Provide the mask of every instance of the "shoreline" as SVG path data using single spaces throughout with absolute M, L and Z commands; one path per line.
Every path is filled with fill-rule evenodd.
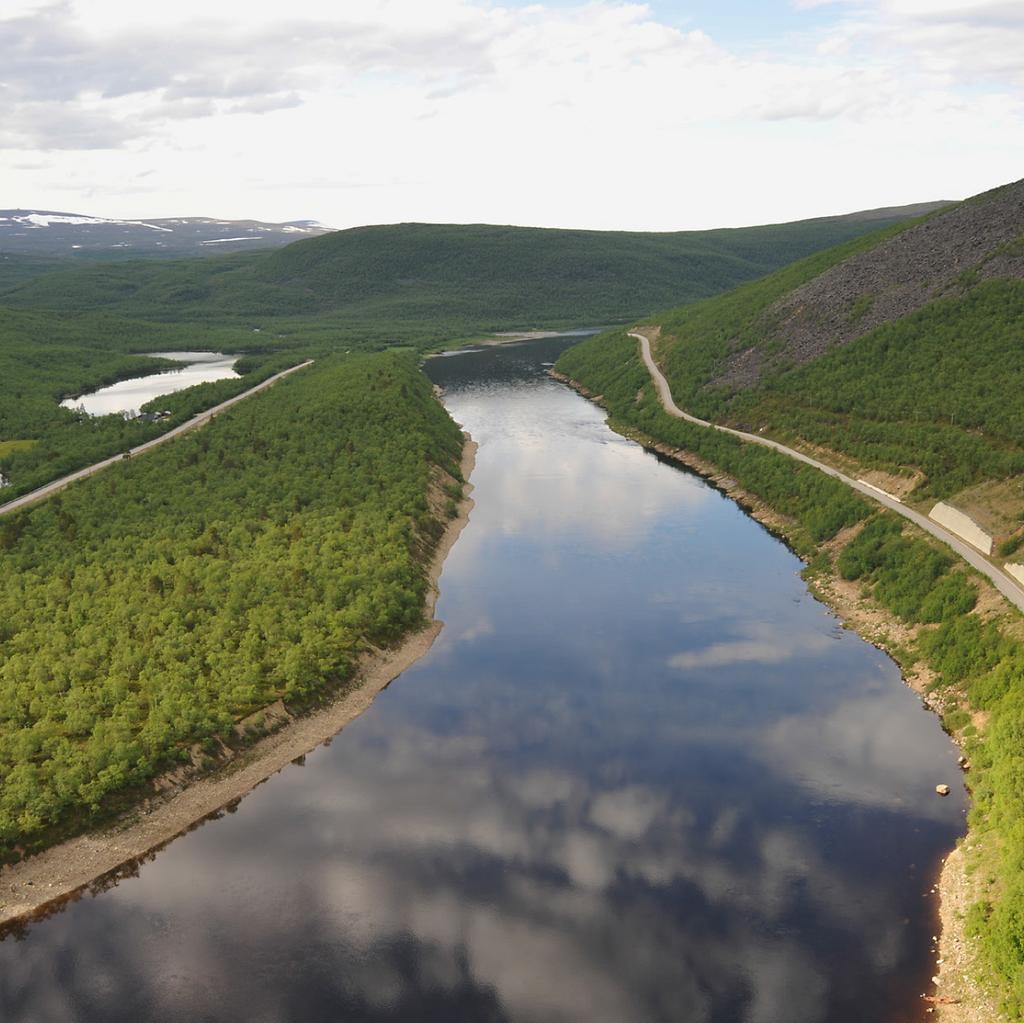
M 434 617 L 439 591 L 439 580 L 447 557 L 467 523 L 473 507 L 471 478 L 478 445 L 465 431 L 461 470 L 466 483 L 456 516 L 449 520 L 435 548 L 427 571 L 428 591 L 423 610 L 430 623 L 405 638 L 398 647 L 369 655 L 355 677 L 353 687 L 320 709 L 293 719 L 279 702 L 256 714 L 262 719 L 286 723 L 236 754 L 230 760 L 146 804 L 134 807 L 112 823 L 53 846 L 18 863 L 0 868 L 0 939 L 34 921 L 43 919 L 86 894 L 98 894 L 138 871 L 138 865 L 187 832 L 230 809 L 263 782 L 333 738 L 343 728 L 369 708 L 380 691 L 428 652 L 445 624 Z
M 933 909 L 939 929 L 937 946 L 932 949 L 936 968 L 931 991 L 922 994 L 922 1016 L 948 1023 L 995 1023 L 1004 1018 L 991 997 L 977 982 L 975 960 L 965 928 L 965 914 L 976 899 L 977 881 L 967 869 L 963 846 L 977 844 L 978 840 L 969 830 L 937 865 L 936 875 L 928 881 L 939 902 Z M 837 575 L 831 572 L 826 578 L 804 579 L 811 594 L 837 616 L 843 624 L 890 657 L 897 666 L 902 682 L 922 699 L 923 708 L 936 715 L 942 728 L 942 710 L 926 698 L 925 691 L 931 677 L 925 665 L 906 666 L 899 661 L 892 637 L 908 634 L 907 627 L 883 607 L 865 605 L 855 584 L 846 583 Z M 620 432 L 652 453 L 692 470 L 737 504 L 776 537 L 789 546 L 786 536 L 787 518 L 741 486 L 725 472 L 688 450 L 677 448 L 636 431 Z M 551 369 L 549 375 L 607 411 L 602 397 L 566 375 Z M 821 548 L 836 545 L 835 538 Z M 959 747 L 958 737 L 949 735 Z
M 594 328 L 567 328 L 559 330 L 544 330 L 498 333 L 456 342 L 456 347 L 430 352 L 424 355 L 424 359 L 440 358 L 475 350 L 482 350 L 500 346 L 567 336 L 589 337 L 609 328 L 604 327 Z

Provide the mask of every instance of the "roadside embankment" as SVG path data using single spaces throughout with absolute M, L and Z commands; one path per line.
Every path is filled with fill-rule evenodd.
M 0 869 L 0 933 L 56 911 L 68 901 L 109 887 L 175 838 L 236 803 L 259 784 L 325 742 L 370 707 L 378 693 L 428 651 L 444 626 L 434 615 L 444 562 L 468 521 L 472 509 L 471 484 L 466 484 L 463 498 L 436 545 L 427 572 L 429 586 L 424 612 L 430 623 L 394 648 L 366 654 L 355 678 L 345 692 L 327 706 L 295 718 L 279 703 L 259 715 L 263 724 L 273 724 L 275 731 L 222 761 L 215 769 L 197 776 L 177 775 L 159 779 L 160 793 L 106 827 L 58 844 L 17 864 Z M 477 444 L 466 434 L 461 465 L 462 477 L 469 481 L 475 462 Z M 439 489 L 432 502 L 444 506 L 444 493 Z

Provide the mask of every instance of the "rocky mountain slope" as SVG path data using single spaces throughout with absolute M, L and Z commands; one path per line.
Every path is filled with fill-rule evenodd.
M 979 280 L 1024 279 L 1024 180 L 978 196 L 893 236 L 882 244 L 847 259 L 779 298 L 763 312 L 764 343 L 735 351 L 715 378 L 718 383 L 740 387 L 754 385 L 771 365 L 799 365 L 819 357 L 834 346 L 846 344 L 880 326 L 902 318 L 942 296 L 962 291 Z

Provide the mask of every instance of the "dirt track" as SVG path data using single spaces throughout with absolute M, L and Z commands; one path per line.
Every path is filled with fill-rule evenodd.
M 628 334 L 639 341 L 642 358 L 651 376 L 663 407 L 668 414 L 700 426 L 732 435 L 744 441 L 772 449 L 815 468 L 839 480 L 869 499 L 904 517 L 945 544 L 977 570 L 987 576 L 1004 597 L 1024 613 L 1024 590 L 1009 576 L 980 553 L 935 522 L 872 485 L 848 476 L 833 467 L 771 439 L 715 424 L 691 415 L 676 407 L 668 382 L 655 362 L 651 353 L 650 340 L 645 334 L 635 331 Z

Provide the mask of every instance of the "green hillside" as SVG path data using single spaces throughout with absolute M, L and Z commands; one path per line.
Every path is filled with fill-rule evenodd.
M 799 257 L 906 218 L 907 213 L 896 210 L 740 229 L 659 234 L 560 230 L 494 226 L 409 224 L 360 228 L 302 241 L 273 252 L 203 259 L 92 264 L 43 275 L 0 291 L 0 305 L 66 311 L 105 309 L 136 318 L 179 321 L 202 318 L 234 322 L 329 314 L 335 324 L 362 325 L 376 322 L 420 331 L 438 322 L 454 334 L 507 328 L 625 321 L 665 305 L 703 298 L 764 274 Z
M 900 476 L 919 474 L 911 498 L 927 503 L 959 494 L 984 480 L 999 480 L 1024 474 L 1024 404 L 1017 397 L 1024 392 L 1024 280 L 1001 279 L 980 283 L 956 297 L 943 298 L 801 368 L 773 375 L 752 393 L 738 394 L 728 403 L 730 418 L 839 452 L 860 464 Z
M 830 451 L 854 469 L 874 469 L 917 481 L 912 498 L 925 502 L 952 496 L 982 480 L 1024 474 L 1024 418 L 1014 397 L 1021 385 L 1021 320 L 1024 297 L 1024 182 L 1018 182 L 925 218 L 809 257 L 730 292 L 645 319 L 662 330 L 655 349 L 678 404 L 700 415 Z

